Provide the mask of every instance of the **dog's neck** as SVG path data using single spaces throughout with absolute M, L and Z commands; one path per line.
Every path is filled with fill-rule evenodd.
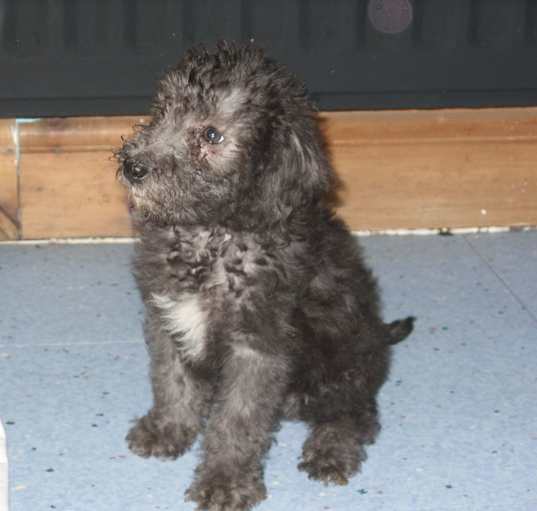
M 270 218 L 263 211 L 253 212 L 248 215 L 242 214 L 208 222 L 187 222 L 146 218 L 134 213 L 132 218 L 135 231 L 139 233 L 142 241 L 152 237 L 159 232 L 163 234 L 177 232 L 196 234 L 202 231 L 221 232 L 227 232 L 233 234 L 241 233 L 251 235 L 260 240 L 275 241 L 279 244 L 287 244 L 295 240 L 303 241 L 307 237 L 308 233 L 313 234 L 316 230 L 316 225 L 320 225 L 333 216 L 333 211 L 329 208 L 319 206 L 301 209 L 297 209 L 287 212 L 282 212 L 277 216 Z

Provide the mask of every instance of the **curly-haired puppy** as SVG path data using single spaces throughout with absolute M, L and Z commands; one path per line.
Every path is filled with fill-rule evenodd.
M 128 188 L 133 221 L 141 237 L 133 265 L 146 309 L 145 335 L 151 362 L 154 405 L 127 434 L 128 445 L 136 455 L 175 459 L 189 449 L 203 429 L 202 457 L 186 496 L 204 510 L 247 510 L 266 497 L 262 463 L 280 419 L 304 420 L 310 428 L 299 467 L 312 478 L 328 483 L 345 484 L 365 458 L 364 445 L 372 443 L 379 430 L 376 395 L 387 375 L 391 345 L 411 333 L 413 317 L 386 325 L 380 317 L 378 289 L 356 242 L 330 206 L 335 180 L 325 151 L 316 115 L 301 82 L 255 47 L 221 43 L 213 53 L 201 48 L 192 51 L 160 81 L 149 124 L 140 127 L 118 152 L 121 179 Z

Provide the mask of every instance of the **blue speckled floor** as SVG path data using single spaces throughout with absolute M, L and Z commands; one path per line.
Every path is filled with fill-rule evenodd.
M 309 511 L 487 511 L 537 511 L 537 232 L 454 236 L 362 237 L 362 241 L 383 287 L 387 320 L 412 313 L 419 317 L 415 334 L 396 348 L 392 375 L 380 396 L 383 430 L 362 471 L 347 487 L 326 487 L 308 480 L 295 468 L 306 430 L 299 424 L 285 424 L 265 466 L 270 498 L 257 508 L 261 511 L 287 511 L 298 508 Z M 0 415 L 6 428 L 10 469 L 10 511 L 104 511 L 193 510 L 181 497 L 189 483 L 196 459 L 195 450 L 176 462 L 145 461 L 130 454 L 123 440 L 131 419 L 149 408 L 150 398 L 146 355 L 141 333 L 141 305 L 129 272 L 130 244 L 0 246 Z

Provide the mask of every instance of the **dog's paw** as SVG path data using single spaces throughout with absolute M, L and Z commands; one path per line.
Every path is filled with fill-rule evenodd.
M 361 446 L 351 452 L 338 452 L 338 449 L 329 448 L 316 450 L 305 447 L 301 463 L 298 466 L 299 470 L 306 472 L 309 478 L 317 480 L 327 484 L 344 485 L 348 484 L 349 478 L 359 471 L 361 464 L 366 458 L 365 450 Z
M 185 500 L 194 502 L 198 505 L 197 511 L 248 511 L 258 503 L 266 498 L 266 488 L 261 478 L 247 474 L 240 477 L 238 475 L 232 476 L 222 472 L 210 474 L 204 474 L 197 478 L 190 487 L 185 494 Z
M 139 419 L 135 425 L 130 430 L 126 437 L 129 449 L 136 455 L 146 458 L 151 456 L 166 459 L 175 459 L 185 453 L 192 445 L 196 437 L 197 432 L 181 426 L 174 426 L 169 424 L 164 427 L 158 427 L 149 415 Z

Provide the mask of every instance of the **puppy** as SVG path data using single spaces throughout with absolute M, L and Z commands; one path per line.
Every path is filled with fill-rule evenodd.
M 213 53 L 201 48 L 193 49 L 159 82 L 150 123 L 139 127 L 118 152 L 120 180 L 127 186 L 133 222 L 142 239 L 135 252 L 134 271 L 146 309 L 145 334 L 150 360 L 154 405 L 126 435 L 130 450 L 143 457 L 176 458 L 190 448 L 200 432 L 204 431 L 201 460 L 186 496 L 202 510 L 247 510 L 266 497 L 262 462 L 281 419 L 305 420 L 310 430 L 298 468 L 312 478 L 326 483 L 345 484 L 365 459 L 364 446 L 373 442 L 379 430 L 376 395 L 387 376 L 391 345 L 403 339 L 412 331 L 413 317 L 386 325 L 381 320 L 377 285 L 346 225 L 333 213 L 332 199 L 336 181 L 324 148 L 315 111 L 298 79 L 254 47 L 221 43 Z

